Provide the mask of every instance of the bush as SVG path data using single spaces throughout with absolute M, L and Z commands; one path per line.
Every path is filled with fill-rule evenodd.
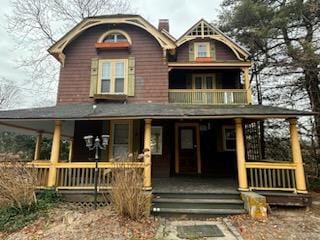
M 1 155 L 0 158 L 2 159 L 0 169 L 0 207 L 9 207 L 17 208 L 21 210 L 30 206 L 34 203 L 36 199 L 35 194 L 35 189 L 37 184 L 37 180 L 36 169 L 29 166 L 28 167 L 26 162 L 19 162 L 16 156 L 10 155 Z
M 111 185 L 112 189 L 110 195 L 110 200 L 111 204 L 114 209 L 120 216 L 124 217 L 128 217 L 133 220 L 138 220 L 144 217 L 149 216 L 151 204 L 151 197 L 147 195 L 143 189 L 143 169 L 134 168 L 130 167 L 130 164 L 125 166 L 123 164 L 119 164 L 119 166 L 112 170 L 112 180 Z
M 54 207 L 60 200 L 56 192 L 52 191 L 41 191 L 37 196 L 37 202 L 33 202 L 30 206 L 24 206 L 21 208 L 9 207 L 0 209 L 0 231 L 11 232 L 16 231 L 26 226 L 36 220 L 40 217 L 46 215 L 48 209 Z

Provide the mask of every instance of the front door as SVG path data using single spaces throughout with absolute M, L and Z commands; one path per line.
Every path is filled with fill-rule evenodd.
M 201 167 L 199 137 L 199 129 L 198 124 L 188 123 L 177 123 L 176 126 L 176 173 L 185 174 L 192 174 L 201 173 Z

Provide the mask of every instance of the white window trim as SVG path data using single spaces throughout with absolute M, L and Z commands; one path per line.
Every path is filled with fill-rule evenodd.
M 163 153 L 162 154 L 163 150 L 162 152 L 163 148 L 163 127 L 161 126 L 152 126 L 151 134 L 152 136 L 155 129 L 159 129 L 160 131 L 159 130 L 160 134 L 160 143 L 159 141 L 160 146 L 159 151 L 155 153 L 156 152 L 151 152 L 152 155 L 162 155 Z
M 100 59 L 99 62 L 98 80 L 97 87 L 97 92 L 98 94 L 107 95 L 127 95 L 128 91 L 128 59 Z M 119 62 L 123 62 L 124 64 L 125 73 L 124 74 L 124 92 L 122 93 L 116 93 L 115 90 L 115 64 Z M 105 92 L 101 92 L 102 72 L 102 65 L 106 63 L 110 63 L 111 64 L 110 91 L 110 92 L 103 93 Z
M 224 125 L 222 128 L 223 145 L 223 150 L 227 152 L 233 152 L 237 150 L 235 149 L 231 149 L 227 148 L 226 141 L 227 140 L 225 132 L 226 129 L 231 129 L 235 131 L 235 127 L 230 125 Z M 235 141 L 237 140 L 235 139 L 234 139 Z M 230 138 L 229 140 L 231 140 Z
M 201 77 L 202 81 L 202 86 L 204 86 L 206 87 L 201 89 L 207 89 L 206 78 L 207 77 L 212 77 L 213 79 L 213 88 L 211 89 L 216 89 L 216 74 L 192 74 L 192 89 L 196 89 L 195 86 L 195 78 L 197 77 Z M 199 89 L 197 90 L 202 90 L 200 89 Z
M 133 139 L 133 120 L 111 120 L 110 123 L 110 142 L 108 151 L 109 153 L 109 161 L 114 158 L 113 154 L 114 132 L 114 128 L 116 124 L 128 124 L 128 154 L 132 153 Z
M 194 45 L 194 50 L 195 52 L 194 57 L 195 55 L 195 60 L 199 57 L 198 54 L 198 50 L 200 43 L 201 45 L 205 44 L 207 48 L 207 56 L 205 57 L 211 57 L 210 54 L 211 56 L 210 51 L 210 42 L 195 42 Z

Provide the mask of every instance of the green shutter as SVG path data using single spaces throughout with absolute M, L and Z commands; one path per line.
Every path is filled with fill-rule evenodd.
M 210 43 L 210 57 L 214 60 L 216 60 L 216 55 L 215 44 L 212 40 Z
M 195 60 L 194 43 L 190 42 L 192 43 L 189 43 L 189 60 L 190 62 L 194 62 Z
M 133 57 L 129 57 L 128 62 L 128 96 L 134 96 L 135 86 L 135 58 Z
M 90 87 L 90 97 L 94 97 L 95 94 L 97 94 L 97 90 L 98 74 L 98 60 L 97 58 L 93 58 L 91 61 L 91 70 Z

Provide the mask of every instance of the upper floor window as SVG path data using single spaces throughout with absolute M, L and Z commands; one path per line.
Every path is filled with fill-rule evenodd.
M 128 42 L 128 40 L 122 33 L 116 32 L 117 33 L 112 33 L 106 36 L 104 40 L 102 41 L 104 42 L 111 43 L 124 42 Z
M 195 43 L 195 57 L 198 58 L 203 58 L 210 57 L 210 43 L 208 42 L 199 42 Z
M 100 94 L 126 94 L 127 92 L 127 87 L 128 71 L 127 73 L 128 65 L 128 60 L 126 59 L 120 59 L 118 60 L 99 60 L 99 65 L 98 90 Z
M 126 49 L 130 47 L 132 43 L 130 36 L 125 32 L 121 30 L 110 30 L 101 35 L 96 44 L 95 45 L 98 50 L 118 49 L 120 48 L 122 49 Z

